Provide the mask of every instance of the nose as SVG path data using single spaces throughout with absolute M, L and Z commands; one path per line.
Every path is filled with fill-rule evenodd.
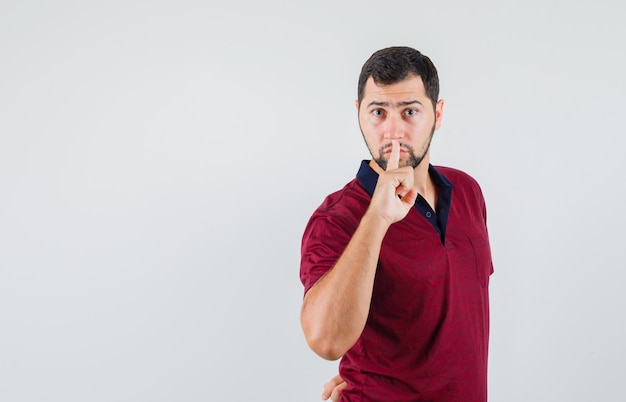
M 399 139 L 403 137 L 404 133 L 401 118 L 389 116 L 387 119 L 384 134 L 385 139 Z

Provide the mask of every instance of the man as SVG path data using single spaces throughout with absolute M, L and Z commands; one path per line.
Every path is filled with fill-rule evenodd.
M 489 277 L 493 271 L 487 231 L 485 205 L 480 187 L 474 179 L 459 170 L 430 165 L 430 146 L 434 131 L 440 127 L 444 102 L 438 98 L 439 87 L 437 71 L 428 57 L 409 47 L 392 47 L 376 51 L 363 65 L 359 79 L 356 105 L 361 132 L 372 156 L 372 161 L 362 161 L 356 177 L 342 189 L 328 196 L 312 215 L 303 233 L 300 276 L 305 290 L 301 314 L 303 332 L 311 349 L 325 359 L 335 360 L 341 357 L 340 374 L 326 385 L 323 398 L 344 401 L 444 401 L 483 402 L 487 400 L 487 358 L 489 323 L 488 289 Z

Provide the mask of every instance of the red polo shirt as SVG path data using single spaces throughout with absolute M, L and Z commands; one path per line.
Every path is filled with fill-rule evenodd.
M 443 211 L 438 207 L 436 213 L 419 202 L 403 220 L 392 225 L 384 238 L 377 268 L 368 320 L 359 340 L 340 360 L 340 374 L 347 384 L 340 401 L 437 401 L 483 402 L 487 400 L 487 365 L 489 318 L 488 291 L 489 276 L 493 271 L 486 222 L 485 203 L 478 183 L 468 175 L 456 169 L 431 166 L 429 171 L 441 193 L 447 193 Z M 370 202 L 377 176 L 364 160 L 357 177 L 341 190 L 328 196 L 311 217 L 303 234 L 300 277 L 306 292 L 333 266 L 349 242 Z

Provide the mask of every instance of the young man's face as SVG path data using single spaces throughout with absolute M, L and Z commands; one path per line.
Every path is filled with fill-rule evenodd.
M 378 86 L 371 76 L 365 84 L 362 102 L 356 104 L 357 108 L 360 128 L 372 157 L 381 168 L 385 169 L 391 152 L 391 140 L 398 140 L 401 147 L 399 167 L 408 166 L 417 167 L 422 161 L 429 164 L 429 148 L 433 133 L 440 127 L 443 104 L 442 100 L 438 101 L 433 111 L 433 103 L 426 94 L 421 77 L 414 75 L 410 75 L 405 79 L 394 84 Z

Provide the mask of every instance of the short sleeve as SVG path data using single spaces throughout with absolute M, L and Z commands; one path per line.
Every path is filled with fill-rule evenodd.
M 350 239 L 356 228 L 348 227 L 348 225 L 335 217 L 316 213 L 311 219 L 305 229 L 302 240 L 301 251 L 300 278 L 303 285 L 305 293 L 323 276 L 333 267 L 345 249 Z

